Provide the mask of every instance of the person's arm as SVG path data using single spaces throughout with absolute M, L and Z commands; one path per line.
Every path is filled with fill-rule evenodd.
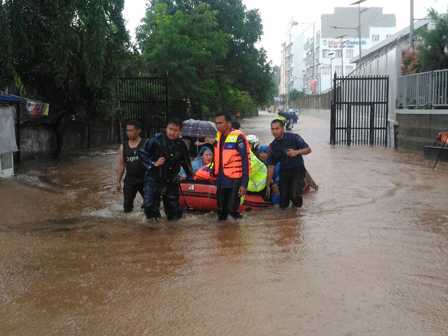
M 125 169 L 125 165 L 123 153 L 123 143 L 119 148 L 119 162 L 117 170 L 117 177 L 116 188 L 117 192 L 121 192 L 121 182 Z
M 279 179 L 280 181 L 279 173 L 280 165 L 278 162 L 274 167 L 274 173 L 272 183 L 271 182 L 273 192 L 275 196 L 279 195 Z
M 294 150 L 290 150 L 286 153 L 288 157 L 295 157 L 299 155 L 307 155 L 311 153 L 312 152 L 310 147 L 309 146 L 298 134 L 295 140 L 296 146 L 300 149 Z
M 266 189 L 266 197 L 269 198 L 270 196 L 270 188 L 272 179 L 274 174 L 275 168 L 275 166 L 273 165 L 269 165 L 268 170 L 267 178 Z
M 183 157 L 181 161 L 181 164 L 185 174 L 186 174 L 186 177 L 191 177 L 194 175 L 193 171 L 189 154 L 188 149 L 185 143 L 183 141 L 182 148 Z
M 239 196 L 244 196 L 247 192 L 247 188 L 249 180 L 249 167 L 248 150 L 246 146 L 246 142 L 243 136 L 239 135 L 237 142 L 237 149 L 241 157 L 242 165 L 242 177 L 241 184 L 239 192 Z
M 194 144 L 194 145 L 199 146 L 201 146 L 207 143 L 208 142 L 202 142 L 196 141 Z
M 156 137 L 151 137 L 153 138 L 147 139 L 145 143 L 137 153 L 138 156 L 141 161 L 146 168 L 148 170 L 149 170 L 153 167 L 157 167 L 162 165 L 165 163 L 166 159 L 164 157 L 160 157 L 156 158 L 152 156 L 156 153 L 154 153 L 154 145 L 156 141 Z
M 273 183 L 277 183 L 279 181 L 273 181 L 273 177 L 275 180 L 275 175 L 276 167 L 278 163 L 278 161 L 275 156 L 272 148 L 270 144 L 269 149 L 269 154 L 267 164 L 268 162 L 268 172 L 267 181 L 266 196 L 269 197 L 270 195 L 270 187 L 271 187 Z M 276 191 L 276 195 L 278 194 L 278 190 L 274 190 L 275 193 Z

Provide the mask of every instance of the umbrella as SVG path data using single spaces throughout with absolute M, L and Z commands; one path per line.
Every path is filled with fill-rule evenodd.
M 217 130 L 213 122 L 208 121 L 189 119 L 190 120 L 183 121 L 182 136 L 194 137 L 199 138 L 212 137 L 214 138 L 216 136 Z

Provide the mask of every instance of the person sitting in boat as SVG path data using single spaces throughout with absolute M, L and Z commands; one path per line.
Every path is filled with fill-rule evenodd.
M 252 172 L 249 175 L 249 180 L 247 190 L 254 193 L 262 192 L 266 188 L 267 174 L 267 169 L 264 163 L 258 159 L 258 158 L 251 149 L 250 154 L 250 163 Z M 195 173 L 194 180 L 199 181 L 212 181 L 217 180 L 213 173 L 213 162 L 202 167 Z
M 193 171 L 194 174 L 202 168 L 202 167 L 207 165 L 211 163 L 213 159 L 213 154 L 211 150 L 207 147 L 202 147 L 199 153 L 197 158 L 191 162 Z M 186 180 L 187 176 L 184 170 L 185 169 L 182 169 L 179 174 L 180 178 L 180 180 Z
M 200 168 L 194 175 L 194 180 L 197 181 L 216 181 L 216 176 L 214 176 L 213 172 L 214 168 L 214 164 L 213 162 L 211 163 L 206 165 Z
M 248 135 L 247 138 L 250 148 L 256 155 L 258 154 L 259 140 L 259 138 L 255 135 Z
M 275 167 L 275 169 L 272 183 L 271 184 L 271 191 L 272 199 L 271 199 L 273 204 L 280 204 L 280 199 L 278 183 L 279 185 L 279 174 L 280 164 L 278 163 Z M 266 167 L 267 170 L 268 166 L 269 146 L 265 145 L 261 146 L 260 146 L 258 150 L 258 154 L 260 159 Z

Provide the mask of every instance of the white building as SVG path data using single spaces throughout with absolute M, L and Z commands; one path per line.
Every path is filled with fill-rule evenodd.
M 303 64 L 302 74 L 296 77 L 302 77 L 302 87 L 306 94 L 318 94 L 331 88 L 332 74 L 347 75 L 356 69 L 350 61 L 359 54 L 358 14 L 361 10 L 361 52 L 374 46 L 387 38 L 396 32 L 396 19 L 394 14 L 382 14 L 382 8 L 374 7 L 370 8 L 344 7 L 334 8 L 334 14 L 323 14 L 319 20 L 309 25 L 300 35 L 304 43 L 302 60 L 299 51 L 293 58 L 293 63 L 299 70 Z
M 299 23 L 295 21 L 291 18 L 286 34 L 286 42 L 282 46 L 282 65 L 284 65 L 283 74 L 284 79 L 281 84 L 282 88 L 278 89 L 281 95 L 287 94 L 294 89 L 301 91 L 303 90 L 302 83 L 303 85 L 302 72 L 304 68 L 303 62 L 299 61 L 303 58 L 303 34 L 300 33 L 299 28 Z

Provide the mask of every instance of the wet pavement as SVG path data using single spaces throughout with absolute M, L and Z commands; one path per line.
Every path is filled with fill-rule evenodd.
M 433 162 L 423 160 L 422 156 L 379 147 L 333 147 L 329 145 L 328 112 L 303 113 L 293 131 L 301 134 L 314 151 L 305 158 L 307 168 L 320 188 L 305 195 L 303 208 L 249 213 L 241 220 L 218 223 L 215 214 L 188 212 L 185 219 L 172 223 L 165 220 L 148 226 L 140 209 L 129 215 L 122 214 L 121 196 L 115 192 L 117 158 L 116 147 L 84 151 L 51 162 L 38 160 L 24 167 L 15 179 L 0 181 L 0 329 L 2 335 L 417 335 L 448 335 L 448 164 L 439 162 L 437 171 L 432 170 Z M 262 145 L 271 141 L 269 122 L 275 116 L 262 113 L 260 117 L 243 121 L 243 132 L 260 136 Z M 136 205 L 142 202 L 138 195 Z

